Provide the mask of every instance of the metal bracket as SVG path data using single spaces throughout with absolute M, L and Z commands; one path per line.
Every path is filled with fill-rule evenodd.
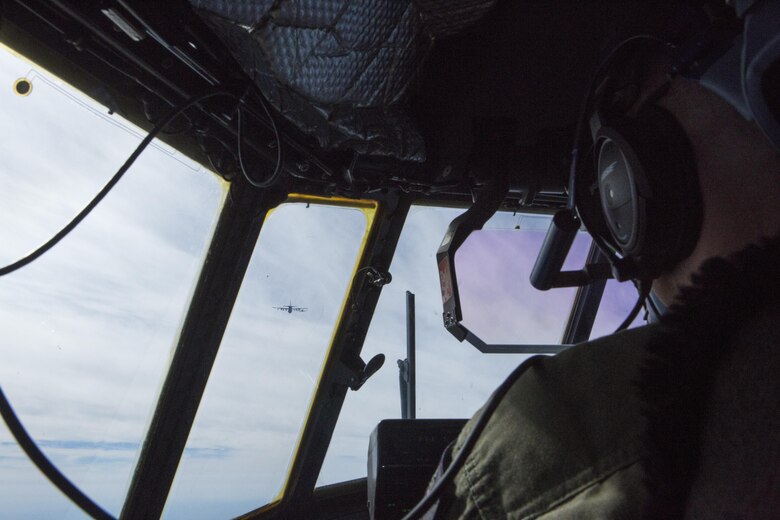
M 342 361 L 337 364 L 335 368 L 334 383 L 349 387 L 351 390 L 356 391 L 363 386 L 366 381 L 383 366 L 385 359 L 385 355 L 380 353 L 371 358 L 368 363 L 364 363 L 361 358 L 357 358 L 364 366 L 360 369 L 356 370 L 349 367 Z
M 365 268 L 365 275 L 369 283 L 370 284 L 375 287 L 381 287 L 388 284 L 392 281 L 392 275 L 388 272 L 382 272 L 375 268 L 370 266 Z

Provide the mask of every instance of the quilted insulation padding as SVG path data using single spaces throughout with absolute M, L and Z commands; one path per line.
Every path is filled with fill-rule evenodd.
M 242 67 L 278 111 L 306 133 L 315 136 L 322 148 L 354 150 L 359 153 L 421 162 L 425 160 L 424 141 L 403 107 L 405 94 L 437 37 L 452 34 L 476 21 L 494 4 L 495 0 L 275 0 L 189 0 L 225 44 Z

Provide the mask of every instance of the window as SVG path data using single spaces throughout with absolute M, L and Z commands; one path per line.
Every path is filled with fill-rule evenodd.
M 455 261 L 464 326 L 487 344 L 556 344 L 561 343 L 563 332 L 577 288 L 564 288 L 542 292 L 531 286 L 529 278 L 550 224 L 550 215 L 497 213 L 481 230 L 473 232 L 455 254 Z M 566 270 L 582 269 L 590 244 L 585 232 L 576 237 L 564 266 Z
M 363 203 L 364 209 L 303 202 L 282 205 L 272 212 L 265 222 L 234 308 L 169 497 L 165 517 L 188 518 L 224 518 L 238 515 L 273 501 L 282 492 L 289 466 L 330 346 L 332 336 L 369 227 L 367 217 L 373 214 L 373 206 Z
M 114 515 L 119 513 L 173 345 L 226 192 L 224 183 L 216 176 L 158 143 L 150 147 L 89 217 L 52 250 L 28 266 L 0 279 L 0 384 L 28 430 L 49 458 L 81 489 Z M 3 110 L 0 146 L 0 264 L 5 265 L 27 254 L 61 228 L 87 203 L 136 147 L 143 132 L 62 82 L 0 47 L 0 100 Z M 0 518 L 70 518 L 83 514 L 55 489 L 24 455 L 3 424 L 0 428 Z M 33 88 L 25 97 L 14 94 L 13 85 L 20 78 L 28 78 Z
M 156 141 L 87 220 L 49 253 L 21 271 L 0 279 L 0 383 L 28 429 L 54 463 L 86 493 L 115 515 L 119 513 L 179 328 L 226 192 L 223 181 Z M 213 518 L 239 514 L 275 500 L 283 491 L 287 474 L 373 214 L 372 203 L 299 197 L 273 211 L 266 219 L 182 459 L 164 515 L 173 518 Z M 0 266 L 19 258 L 54 234 L 99 190 L 137 144 L 144 133 L 71 88 L 3 49 L 0 53 L 4 139 L 0 140 Z M 319 483 L 331 483 L 365 475 L 367 437 L 379 419 L 401 416 L 394 359 L 405 358 L 404 292 L 408 289 L 417 294 L 418 417 L 470 417 L 497 385 L 526 356 L 484 355 L 469 345 L 459 344 L 443 329 L 434 251 L 450 221 L 463 210 L 416 207 L 411 213 L 392 267 L 395 282 L 384 289 L 364 350 L 364 360 L 381 351 L 388 356 L 388 364 L 357 393 L 349 392 Z M 0 517 L 70 517 L 82 514 L 31 465 L 4 427 L 0 427 Z M 523 342 L 558 342 L 575 290 L 551 291 L 545 300 L 530 292 L 524 300 L 527 311 L 541 313 L 522 324 Z M 500 214 L 487 227 L 502 232 L 527 231 L 527 242 L 514 255 L 527 271 L 544 234 L 546 218 Z M 584 236 L 578 240 L 569 267 L 580 267 L 588 245 Z M 500 301 L 486 302 L 487 316 L 495 318 L 504 310 Z M 13 88 L 22 77 L 33 87 L 22 97 Z M 614 308 L 604 323 L 621 314 Z
M 509 373 L 530 356 L 506 354 L 483 354 L 466 342 L 460 344 L 442 325 L 442 307 L 435 253 L 449 223 L 464 210 L 432 207 L 412 207 L 391 267 L 393 282 L 384 288 L 363 349 L 363 360 L 383 352 L 387 358 L 385 365 L 357 392 L 348 392 L 317 485 L 324 485 L 365 476 L 369 434 L 382 419 L 401 417 L 399 378 L 395 360 L 406 358 L 405 292 L 409 290 L 416 295 L 417 418 L 470 418 Z M 528 278 L 549 224 L 550 216 L 499 213 L 484 226 L 490 232 L 477 239 L 485 243 L 502 234 L 515 233 L 520 238 L 511 241 L 511 248 L 501 252 L 502 260 L 482 258 L 477 242 L 469 246 L 473 234 L 457 253 L 455 259 L 464 310 L 464 324 L 487 341 L 495 343 L 559 343 L 572 305 L 575 288 L 539 292 L 531 287 Z M 634 304 L 635 295 L 613 294 L 610 289 L 607 295 L 611 302 L 609 315 L 601 317 L 601 328 L 616 328 Z M 591 241 L 583 232 L 576 240 L 563 269 L 582 269 Z M 497 282 L 505 293 L 496 297 L 495 283 L 490 294 L 485 293 L 475 280 L 487 280 L 503 270 Z M 468 282 L 467 264 L 475 265 L 474 277 Z M 514 270 L 514 275 L 506 274 L 507 265 Z M 625 285 L 615 284 L 624 291 Z
M 593 326 L 590 337 L 595 338 L 611 334 L 626 318 L 636 303 L 638 296 L 637 288 L 630 282 L 619 282 L 608 279 Z M 640 312 L 628 328 L 633 328 L 645 324 L 644 312 Z

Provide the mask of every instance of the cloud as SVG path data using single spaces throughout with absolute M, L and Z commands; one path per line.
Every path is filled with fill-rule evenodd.
M 30 433 L 41 442 L 43 451 L 79 486 L 115 513 L 120 508 L 174 339 L 225 192 L 218 178 L 153 148 L 148 150 L 103 202 L 76 230 L 48 253 L 24 269 L 0 279 L 0 323 L 2 327 L 0 382 Z M 0 261 L 4 264 L 24 255 L 56 232 L 98 191 L 138 143 L 138 137 L 96 115 L 62 93 L 56 81 L 29 74 L 30 66 L 0 51 L 0 82 L 7 84 L 22 75 L 35 78 L 33 95 L 18 99 L 3 88 L 3 170 L 0 176 Z M 13 474 L 16 484 L 0 487 L 0 517 L 71 517 L 71 506 L 53 506 L 65 499 L 32 467 L 4 430 L 0 454 L 5 464 L 0 478 Z M 218 454 L 220 444 L 187 452 L 200 459 Z

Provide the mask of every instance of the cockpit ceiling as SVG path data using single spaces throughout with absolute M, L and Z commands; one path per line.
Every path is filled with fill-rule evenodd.
M 425 161 L 426 155 L 423 138 L 405 107 L 409 87 L 425 64 L 436 39 L 459 31 L 478 21 L 496 0 L 460 0 L 456 2 L 437 0 L 382 0 L 333 2 L 328 0 L 291 0 L 283 2 L 263 0 L 235 3 L 222 0 L 189 0 L 199 13 L 227 47 L 243 69 L 278 111 L 307 134 L 315 136 L 321 148 L 352 150 L 359 153 L 418 162 Z
M 512 198 L 527 208 L 540 201 L 539 196 L 553 194 L 556 207 L 564 202 L 573 128 L 590 75 L 608 48 L 628 35 L 661 30 L 678 1 L 614 0 L 340 0 L 183 0 L 155 3 L 124 0 L 89 6 L 69 0 L 10 0 L 0 3 L 0 39 L 134 123 L 147 128 L 170 107 L 204 90 L 219 88 L 240 96 L 251 84 L 245 129 L 248 158 L 261 168 L 274 166 L 278 159 L 270 144 L 277 139 L 258 106 L 258 89 L 276 110 L 285 143 L 283 190 L 325 195 L 361 196 L 385 189 L 399 189 L 441 199 L 467 200 L 495 172 L 490 165 L 495 151 L 483 145 L 500 129 L 503 161 L 511 178 Z M 230 180 L 236 175 L 237 124 L 230 118 L 235 100 L 208 107 L 191 130 L 183 126 L 162 139 Z M 120 17 L 137 30 L 135 39 L 116 23 Z

